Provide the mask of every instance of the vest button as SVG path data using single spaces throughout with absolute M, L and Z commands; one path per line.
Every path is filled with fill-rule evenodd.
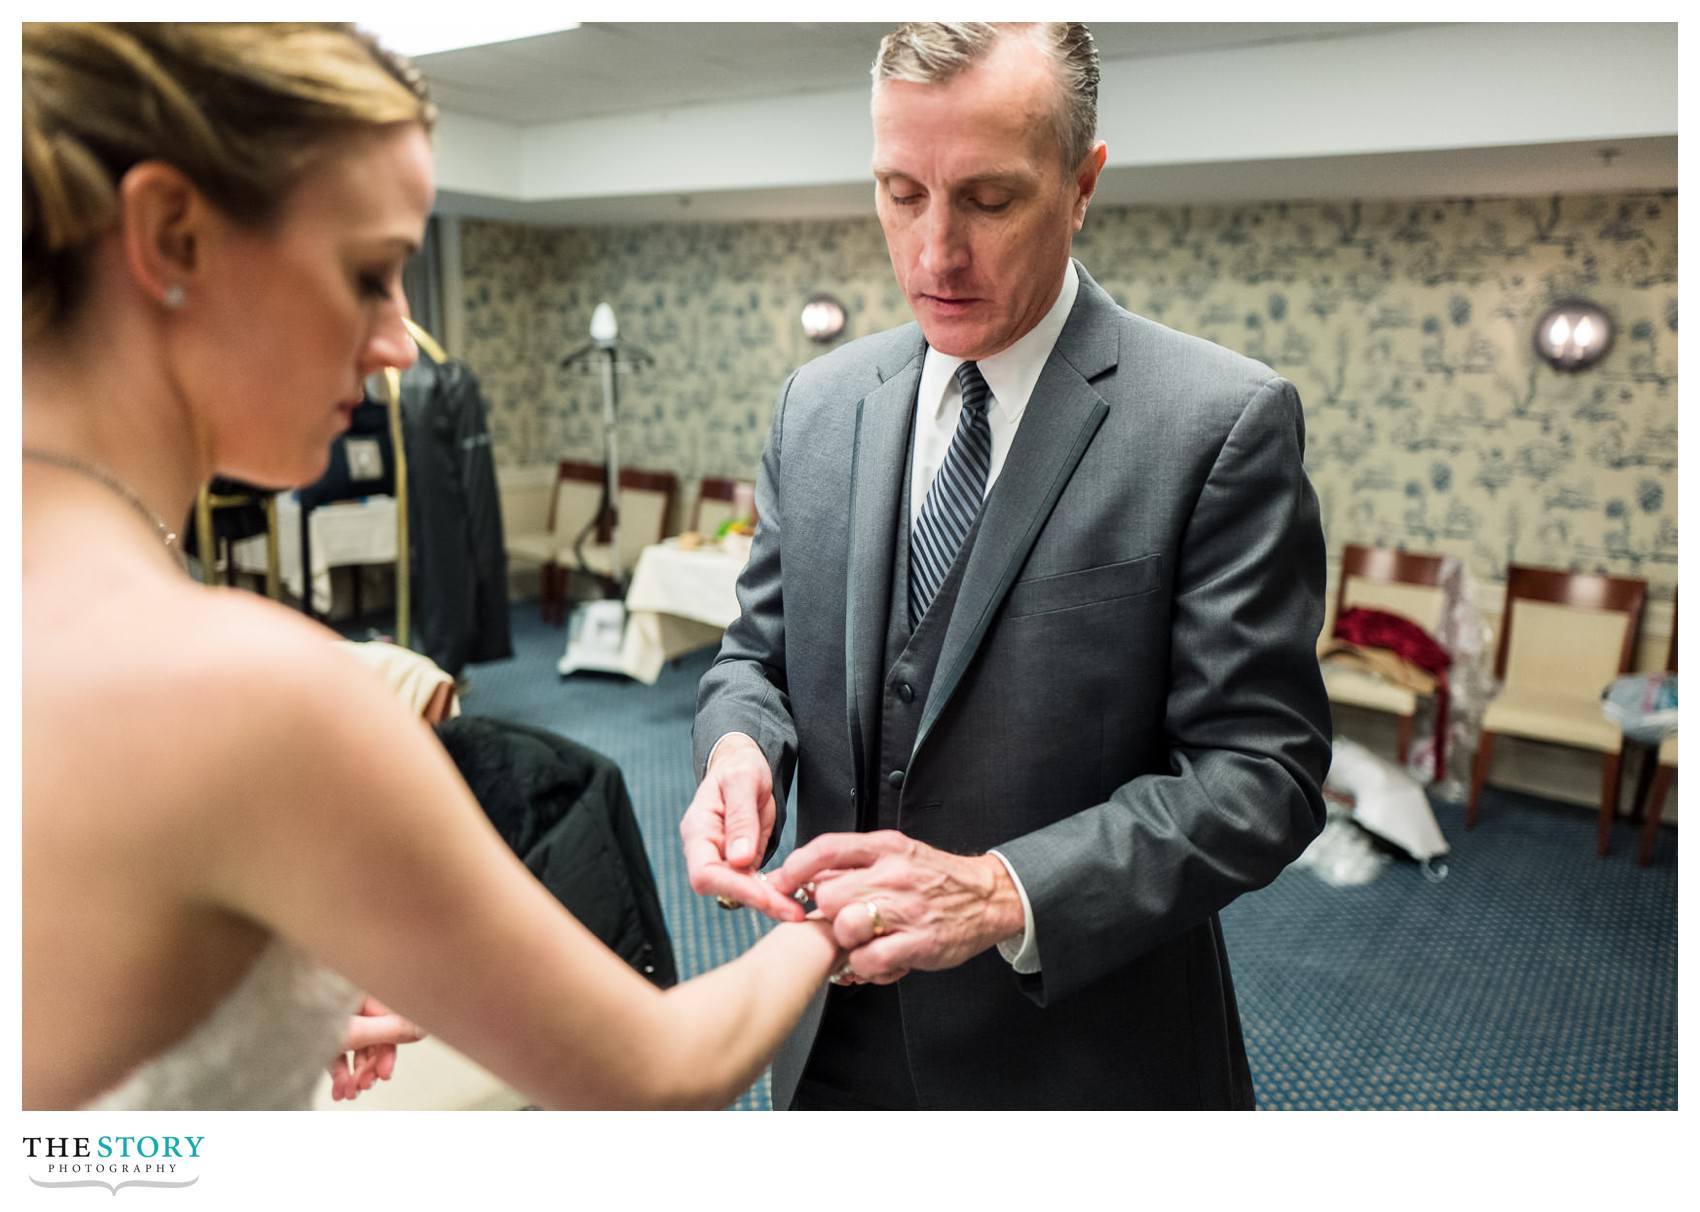
M 914 700 L 915 694 L 912 686 L 906 682 L 902 682 L 897 689 L 897 693 L 902 702 L 906 703 L 910 703 Z
M 894 789 L 901 788 L 904 781 L 905 773 L 902 769 L 891 771 L 887 777 L 888 784 Z

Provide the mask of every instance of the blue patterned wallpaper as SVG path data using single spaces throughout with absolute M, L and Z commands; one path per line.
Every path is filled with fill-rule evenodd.
M 1491 581 L 1514 561 L 1642 576 L 1667 597 L 1676 581 L 1676 197 L 1670 194 L 1542 198 L 1093 208 L 1075 246 L 1082 263 L 1127 308 L 1262 359 L 1299 386 L 1307 410 L 1309 460 L 1331 546 L 1357 541 L 1456 554 Z M 704 474 L 752 475 L 779 385 L 794 366 L 821 351 L 803 338 L 796 316 L 815 290 L 836 293 L 851 316 L 845 340 L 908 320 L 875 220 L 559 229 L 467 220 L 462 235 L 467 357 L 487 389 L 499 462 L 517 464 L 599 454 L 600 380 L 555 364 L 584 341 L 595 302 L 609 300 L 626 337 L 650 351 L 656 366 L 622 383 L 621 456 L 628 465 L 674 469 L 687 483 Z M 1531 350 L 1532 324 L 1548 302 L 1572 293 L 1594 298 L 1618 321 L 1617 344 L 1596 370 L 1568 376 L 1546 368 Z

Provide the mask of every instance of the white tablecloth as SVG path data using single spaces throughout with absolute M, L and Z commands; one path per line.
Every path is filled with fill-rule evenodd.
M 330 567 L 355 564 L 394 563 L 396 556 L 396 509 L 394 497 L 379 495 L 317 507 L 310 515 L 314 612 L 328 615 L 332 604 Z M 300 541 L 300 507 L 292 491 L 276 496 L 280 573 L 286 590 L 297 599 L 302 596 Z M 239 571 L 263 574 L 266 570 L 266 540 L 263 534 L 234 544 L 234 558 Z
M 740 615 L 734 585 L 748 558 L 748 541 L 734 538 L 721 545 L 686 550 L 670 540 L 644 548 L 636 565 L 625 601 L 627 615 L 620 658 L 621 671 L 646 684 L 654 684 L 667 660 L 719 641 L 723 630 Z

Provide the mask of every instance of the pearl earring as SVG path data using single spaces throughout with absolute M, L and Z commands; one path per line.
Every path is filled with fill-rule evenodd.
M 172 310 L 178 310 L 185 302 L 185 291 L 181 284 L 173 283 L 164 291 L 163 302 L 166 307 Z

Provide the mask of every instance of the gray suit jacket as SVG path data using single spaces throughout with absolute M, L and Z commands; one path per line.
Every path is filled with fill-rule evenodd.
M 913 838 L 958 854 L 1000 849 L 1020 875 L 1032 905 L 1043 972 L 1019 978 L 993 949 L 947 973 L 912 973 L 899 983 L 911 1071 L 924 1106 L 1248 1107 L 1251 1087 L 1216 911 L 1271 880 L 1321 829 L 1331 722 L 1314 649 L 1323 616 L 1325 557 L 1316 499 L 1303 469 L 1303 419 L 1296 389 L 1261 364 L 1125 312 L 1081 270 L 1081 289 L 983 510 L 902 790 L 899 827 Z M 881 774 L 869 768 L 878 731 L 891 566 L 924 341 L 915 324 L 856 341 L 797 370 L 781 391 L 757 484 L 759 527 L 738 591 L 742 611 L 701 685 L 694 737 L 698 777 L 715 740 L 734 729 L 755 737 L 773 766 L 780 804 L 795 773 L 799 840 L 856 827 L 855 789 Z M 775 1062 L 775 1105 L 786 1106 L 819 1020 L 820 998 Z

